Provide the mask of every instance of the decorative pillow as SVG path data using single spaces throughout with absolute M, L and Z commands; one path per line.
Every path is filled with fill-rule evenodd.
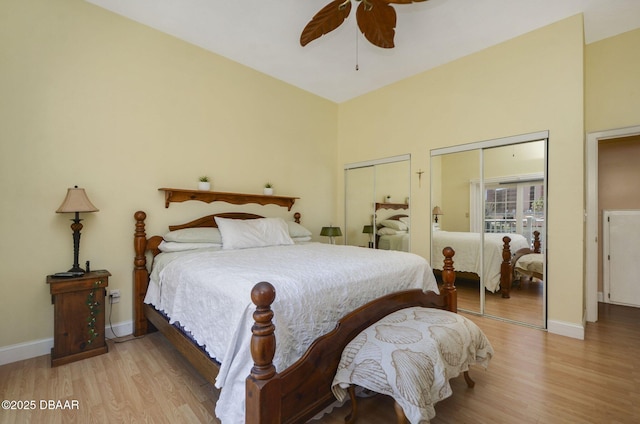
M 311 231 L 310 231 L 301 225 L 295 222 L 291 221 L 287 221 L 287 223 L 289 234 L 292 238 L 301 237 L 308 237 L 312 235 Z
M 205 228 L 190 228 L 172 231 L 168 233 L 163 237 L 165 241 L 171 242 L 188 243 L 222 243 L 222 238 L 219 229 L 211 227 Z
M 176 252 L 192 250 L 214 248 L 221 249 L 223 244 L 219 243 L 202 243 L 168 242 L 163 240 L 157 248 L 162 252 Z
M 381 227 L 377 232 L 378 235 L 393 235 L 397 234 L 398 231 L 391 228 L 385 227 Z
M 400 221 L 396 220 L 383 220 L 379 222 L 379 224 L 385 227 L 401 231 L 405 231 L 409 229 L 408 228 L 407 225 Z
M 280 218 L 269 218 L 249 219 L 245 220 L 214 217 L 222 236 L 223 249 L 236 249 L 271 246 L 278 245 L 290 245 L 294 243 L 289 234 L 288 227 L 285 221 Z

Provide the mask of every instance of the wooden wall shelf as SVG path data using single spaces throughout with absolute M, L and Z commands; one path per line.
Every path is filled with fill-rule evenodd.
M 286 207 L 290 211 L 295 202 L 298 197 L 294 197 L 270 195 L 252 194 L 195 190 L 167 188 L 160 188 L 157 190 L 165 192 L 165 208 L 168 208 L 171 202 L 182 202 L 192 200 L 196 200 L 208 203 L 219 201 L 223 201 L 231 204 L 240 205 L 250 203 L 256 203 L 262 205 L 274 204 L 279 206 Z
M 376 211 L 379 209 L 393 209 L 391 210 L 408 209 L 410 205 L 403 203 L 376 203 L 375 206 Z

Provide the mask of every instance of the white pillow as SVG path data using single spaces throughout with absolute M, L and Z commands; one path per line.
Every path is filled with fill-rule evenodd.
M 245 220 L 214 217 L 222 236 L 223 249 L 236 249 L 271 246 L 278 245 L 290 245 L 294 243 L 289 234 L 288 227 L 285 221 L 280 218 L 269 218 L 249 219 Z
M 399 221 L 403 223 L 408 227 L 409 227 L 410 222 L 410 218 L 408 217 L 401 217 L 400 216 Z
M 377 232 L 378 235 L 393 235 L 397 234 L 398 231 L 391 228 L 385 227 L 381 227 Z
M 192 250 L 214 248 L 221 249 L 223 244 L 217 243 L 196 243 L 174 242 L 168 242 L 163 240 L 157 248 L 162 252 L 176 252 Z
M 172 231 L 164 235 L 164 240 L 170 242 L 195 243 L 222 243 L 222 239 L 221 234 L 218 228 L 208 227 L 202 228 L 190 228 Z
M 296 243 L 308 242 L 311 241 L 312 237 L 310 236 L 306 236 L 302 237 L 291 237 L 295 244 Z
M 408 229 L 407 225 L 397 220 L 382 220 L 379 224 L 385 227 L 391 228 L 392 229 L 401 231 L 405 231 Z
M 312 235 L 311 231 L 310 231 L 301 225 L 295 222 L 291 221 L 287 221 L 287 223 L 289 234 L 292 238 L 299 237 L 309 237 Z

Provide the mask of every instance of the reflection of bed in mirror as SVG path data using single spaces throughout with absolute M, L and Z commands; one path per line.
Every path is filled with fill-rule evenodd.
M 534 236 L 533 249 L 527 247 L 516 251 L 513 256 L 511 261 L 512 277 L 513 282 L 519 281 L 520 287 L 524 279 L 530 281 L 534 278 L 541 281 L 544 279 L 544 256 L 541 252 L 540 231 L 533 231 Z
M 390 250 L 409 251 L 409 223 L 409 215 L 405 214 L 398 214 L 386 216 L 378 210 L 384 209 L 399 210 L 408 209 L 408 204 L 400 203 L 376 203 L 376 241 L 375 245 L 377 249 Z
M 484 270 L 483 281 L 486 289 L 494 293 L 502 288 L 502 297 L 509 297 L 511 277 L 511 269 L 510 264 L 511 252 L 529 248 L 529 243 L 524 236 L 513 233 L 506 234 L 498 233 L 484 233 Z M 441 254 L 443 247 L 450 246 L 456 251 L 455 267 L 458 272 L 468 272 L 480 276 L 481 271 L 480 240 L 480 233 L 442 231 L 434 227 L 432 248 L 434 253 L 433 263 L 436 264 L 442 261 Z M 505 249 L 509 251 L 505 265 L 503 267 L 503 253 Z M 505 245 L 505 237 L 510 239 Z M 500 281 L 506 281 L 502 285 Z

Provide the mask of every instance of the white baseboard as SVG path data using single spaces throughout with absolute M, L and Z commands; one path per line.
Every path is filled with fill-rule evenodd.
M 547 325 L 547 332 L 578 339 L 584 340 L 585 330 L 584 326 L 578 324 L 565 322 L 561 321 L 548 320 Z
M 133 320 L 126 321 L 113 325 L 113 330 L 107 323 L 107 327 L 105 330 L 105 337 L 109 339 L 126 336 L 133 334 Z
M 0 347 L 0 365 L 3 365 L 22 360 L 28 359 L 39 356 L 49 355 L 53 346 L 53 338 L 36 340 L 8 346 Z M 109 326 L 105 330 L 105 334 L 106 338 L 113 338 L 132 334 L 133 330 L 133 321 L 132 320 L 113 325 L 113 331 Z

